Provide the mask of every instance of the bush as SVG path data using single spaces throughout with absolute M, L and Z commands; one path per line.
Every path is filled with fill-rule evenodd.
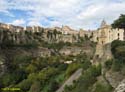
M 90 62 L 88 60 L 84 61 L 84 63 L 82 65 L 83 70 L 87 70 L 91 65 L 91 62 Z
M 80 64 L 78 63 L 73 63 L 69 65 L 66 71 L 66 75 L 65 73 L 66 78 L 70 77 L 80 66 Z
M 115 59 L 119 59 L 120 60 L 125 61 L 125 41 L 122 41 L 116 40 L 112 42 L 111 47 L 112 54 L 114 55 Z
M 12 82 L 12 80 L 14 80 L 12 75 L 10 74 L 5 74 L 3 78 L 2 79 L 2 84 L 5 86 L 9 86 Z
M 121 71 L 122 63 L 120 60 L 115 60 L 113 61 L 112 70 L 115 71 Z
M 74 82 L 76 83 L 72 86 L 65 89 L 65 92 L 81 92 L 85 91 L 86 92 L 90 92 L 89 89 L 90 91 L 89 87 L 90 89 L 96 81 L 98 76 L 100 76 L 101 72 L 101 65 L 97 65 L 99 66 L 92 66 L 88 69 L 85 71 L 84 71 L 83 75 L 79 78 L 77 82 Z
M 27 79 L 24 80 L 16 86 L 19 87 L 23 92 L 27 92 L 30 88 L 32 84 L 32 81 L 31 81 Z
M 54 80 L 50 83 L 48 92 L 57 92 L 55 91 L 59 88 L 59 84 Z
M 111 69 L 113 61 L 114 60 L 107 60 L 104 65 L 107 70 Z
M 28 73 L 32 73 L 37 71 L 37 67 L 35 65 L 32 64 L 28 65 L 28 67 L 26 69 Z
M 125 76 L 125 65 L 122 65 L 121 73 Z
M 124 63 L 125 59 L 125 44 L 124 46 L 120 46 L 116 47 L 115 51 L 116 49 L 116 52 L 114 54 L 115 58 L 122 60 Z
M 48 81 L 50 77 L 52 78 L 54 76 L 58 73 L 58 70 L 57 69 L 52 67 L 47 67 L 49 68 L 46 68 L 40 71 L 38 75 L 38 77 L 42 84 L 43 84 Z
M 36 81 L 31 85 L 30 90 L 29 92 L 42 92 L 40 91 L 41 89 L 41 85 L 39 81 Z
M 110 85 L 106 85 L 101 83 L 97 83 L 95 88 L 94 92 L 112 92 L 113 89 Z

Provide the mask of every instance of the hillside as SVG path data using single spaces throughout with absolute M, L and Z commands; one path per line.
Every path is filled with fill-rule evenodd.
M 66 80 L 78 69 L 84 65 L 86 69 L 88 67 L 92 64 L 88 61 L 93 57 L 95 50 L 96 43 L 90 41 L 90 40 L 83 37 L 78 37 L 80 36 L 76 35 L 78 38 L 71 43 L 72 42 L 66 42 L 62 40 L 61 41 L 57 38 L 55 38 L 55 34 L 57 36 L 61 35 L 62 36 L 64 35 L 62 34 L 57 33 L 51 33 L 51 40 L 49 35 L 45 37 L 42 36 L 45 36 L 44 31 L 42 34 L 42 31 L 38 32 L 32 33 L 26 31 L 21 33 L 22 32 L 16 33 L 11 32 L 8 30 L 2 30 L 0 36 L 0 65 L 0 90 L 4 92 L 7 89 L 3 89 L 9 87 L 10 89 L 8 90 L 12 90 L 12 88 L 19 88 L 20 92 L 41 92 L 39 91 L 46 92 L 55 92 L 64 82 Z M 71 63 L 69 65 L 68 61 L 69 62 Z
M 99 62 L 101 63 L 95 66 L 90 66 L 87 70 L 83 70 L 83 72 L 80 78 L 75 82 L 74 83 L 74 84 L 65 88 L 65 92 L 82 92 L 84 89 L 84 92 L 124 92 L 125 90 L 125 86 L 124 82 L 125 76 L 125 69 L 124 71 L 125 65 L 124 59 L 125 55 L 125 50 L 124 45 L 125 47 L 125 43 L 124 41 L 120 41 L 116 40 L 117 41 L 113 41 L 111 45 L 111 49 L 113 56 L 113 58 L 108 60 L 107 61 L 105 56 L 104 55 L 105 59 L 105 61 L 103 57 L 102 57 L 103 59 L 99 61 L 98 60 L 98 64 Z
M 14 32 L 9 30 L 1 29 L 0 34 L 0 90 L 4 92 L 6 90 L 13 90 L 11 89 L 16 88 L 22 92 L 56 92 L 60 87 L 66 92 L 80 92 L 84 90 L 86 92 L 119 92 L 119 90 L 125 90 L 120 88 L 124 86 L 125 68 L 124 70 L 125 62 L 124 64 L 125 58 L 125 42 L 123 41 L 116 40 L 108 44 L 104 44 L 96 43 L 91 40 L 91 35 L 89 38 L 87 35 L 81 36 L 78 34 L 65 34 L 61 33 L 55 29 L 52 29 L 48 31 L 44 29 L 37 31 L 39 32 L 26 31 Z M 74 83 L 69 82 L 73 85 L 62 87 L 69 80 L 70 80 Z M 73 82 L 72 78 L 77 78 Z M 77 73 L 80 76 L 76 76 Z M 9 87 L 9 89 L 5 88 Z

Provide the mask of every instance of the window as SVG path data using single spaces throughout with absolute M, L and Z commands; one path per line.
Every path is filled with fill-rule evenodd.
M 120 36 L 119 32 L 118 34 L 118 38 Z

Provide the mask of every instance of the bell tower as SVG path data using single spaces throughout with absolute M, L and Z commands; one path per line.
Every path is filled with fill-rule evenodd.
M 107 26 L 107 24 L 105 20 L 102 20 L 100 28 L 103 28 Z

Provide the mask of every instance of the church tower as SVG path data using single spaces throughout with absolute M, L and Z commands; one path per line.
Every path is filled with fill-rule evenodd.
M 101 23 L 100 29 L 101 28 L 103 28 L 107 26 L 107 24 L 105 20 L 104 19 Z

